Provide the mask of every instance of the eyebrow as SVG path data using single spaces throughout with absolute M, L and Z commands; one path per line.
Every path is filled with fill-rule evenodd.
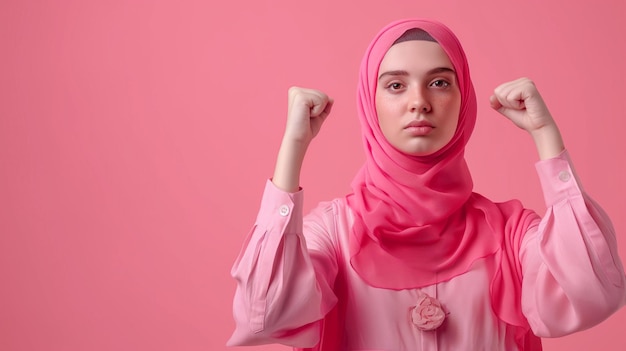
M 403 70 L 394 70 L 392 71 L 388 71 L 381 74 L 378 78 L 379 82 L 383 77 L 388 76 L 408 76 L 409 74 L 407 71 Z M 427 75 L 438 74 L 438 73 L 449 72 L 454 73 L 456 72 L 452 69 L 448 67 L 437 67 L 426 72 Z

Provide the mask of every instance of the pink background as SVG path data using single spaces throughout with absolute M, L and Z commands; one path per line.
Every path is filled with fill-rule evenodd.
M 256 214 L 264 182 L 271 174 L 286 115 L 286 90 L 291 84 L 323 89 L 337 100 L 332 115 L 309 152 L 303 175 L 307 209 L 319 201 L 347 193 L 351 178 L 363 160 L 355 111 L 355 90 L 358 64 L 371 37 L 389 21 L 410 16 L 434 17 L 446 23 L 458 34 L 468 54 L 480 104 L 478 125 L 467 152 L 477 190 L 497 201 L 517 197 L 529 207 L 545 211 L 533 164 L 537 157 L 530 138 L 488 108 L 489 92 L 499 83 L 525 75 L 535 80 L 557 119 L 586 188 L 611 215 L 618 232 L 622 257 L 626 257 L 626 217 L 623 212 L 626 130 L 624 110 L 626 71 L 624 1 L 460 1 L 356 1 L 193 1 L 33 1 L 3 0 L 0 4 L 0 342 L 0 350 L 227 350 L 224 344 L 232 330 L 231 301 L 235 285 L 228 271 Z M 544 342 L 545 350 L 624 350 L 626 314 L 625 308 L 600 326 L 576 335 Z M 264 346 L 247 350 L 286 350 L 281 346 Z

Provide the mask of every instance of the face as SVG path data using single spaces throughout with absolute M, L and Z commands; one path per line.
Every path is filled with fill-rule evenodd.
M 461 101 L 460 91 L 451 61 L 438 43 L 419 40 L 410 40 L 393 45 L 385 55 L 380 65 L 375 101 L 379 124 L 383 134 L 392 146 L 406 154 L 414 156 L 424 156 L 429 155 L 443 148 L 454 136 L 458 123 Z

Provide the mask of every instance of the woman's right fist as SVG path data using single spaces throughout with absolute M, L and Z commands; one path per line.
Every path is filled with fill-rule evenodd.
M 318 133 L 323 123 L 330 113 L 334 101 L 324 93 L 318 90 L 295 87 L 291 87 L 288 92 L 288 110 L 287 123 L 284 137 L 292 141 L 308 144 Z

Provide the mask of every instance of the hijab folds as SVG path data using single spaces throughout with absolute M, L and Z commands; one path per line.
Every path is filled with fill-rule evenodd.
M 519 201 L 496 204 L 472 191 L 473 185 L 470 173 L 464 158 L 464 150 L 476 122 L 477 108 L 476 98 L 465 54 L 456 36 L 444 25 L 435 21 L 422 19 L 408 19 L 394 22 L 382 29 L 370 44 L 361 63 L 357 100 L 358 115 L 361 124 L 366 161 L 352 182 L 352 193 L 346 197 L 356 220 L 350 238 L 350 263 L 361 278 L 371 286 L 395 290 L 419 288 L 447 281 L 469 271 L 473 263 L 494 254 L 499 264 L 490 291 L 494 309 L 501 319 L 510 324 L 527 327 L 527 323 L 521 312 L 521 271 L 516 251 L 524 234 L 531 225 L 536 225 L 538 217 L 535 213 L 524 209 Z M 457 129 L 451 141 L 439 151 L 427 156 L 411 156 L 398 151 L 386 140 L 379 127 L 375 103 L 379 66 L 385 54 L 397 39 L 408 30 L 415 28 L 422 29 L 435 39 L 447 54 L 454 67 L 461 95 L 461 107 Z

